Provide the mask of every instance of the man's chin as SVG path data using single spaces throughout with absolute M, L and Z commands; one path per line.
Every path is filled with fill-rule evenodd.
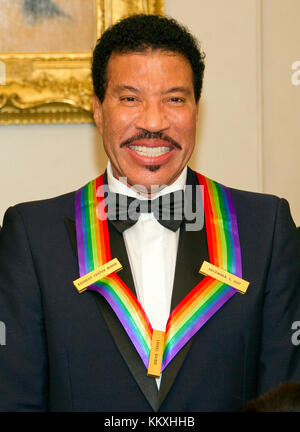
M 161 166 L 162 165 L 146 165 L 145 168 L 149 170 L 151 172 L 155 172 L 159 170 Z
M 140 188 L 149 192 L 154 188 L 159 189 L 164 187 L 173 183 L 180 174 L 181 171 L 175 170 L 174 167 L 166 166 L 162 164 L 149 164 L 142 167 L 138 166 L 128 166 L 122 167 L 122 174 L 117 177 L 118 178 L 125 183 L 130 187 L 132 187 L 137 190 Z

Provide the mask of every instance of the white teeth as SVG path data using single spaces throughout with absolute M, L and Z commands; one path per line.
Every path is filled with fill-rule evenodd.
M 142 156 L 153 157 L 157 157 L 167 153 L 172 149 L 169 147 L 162 146 L 160 147 L 156 147 L 136 146 L 132 145 L 128 147 L 133 150 Z

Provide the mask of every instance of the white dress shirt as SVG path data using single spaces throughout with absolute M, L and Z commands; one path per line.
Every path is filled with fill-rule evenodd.
M 142 213 L 136 223 L 131 227 L 123 232 L 123 236 L 130 264 L 138 300 L 141 304 L 147 315 L 153 329 L 165 331 L 166 325 L 170 312 L 173 285 L 180 229 L 174 232 L 162 226 L 156 219 L 152 213 Z M 137 191 L 121 182 L 113 176 L 112 170 L 110 162 L 108 162 L 107 171 L 107 177 L 108 185 L 111 191 L 143 200 L 148 199 L 138 193 Z M 186 167 L 173 184 L 164 188 L 150 199 L 179 190 L 184 190 L 186 182 L 187 169 Z M 159 387 L 160 378 L 157 381 Z

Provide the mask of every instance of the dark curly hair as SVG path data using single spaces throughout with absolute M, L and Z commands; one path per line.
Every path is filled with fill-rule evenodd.
M 300 412 L 300 382 L 284 382 L 277 387 L 272 389 L 253 399 L 246 404 L 241 411 L 244 412 Z
M 196 102 L 200 99 L 203 79 L 205 54 L 201 52 L 200 48 L 196 40 L 186 28 L 180 24 L 174 19 L 163 16 L 141 14 L 131 16 L 122 20 L 108 28 L 98 40 L 93 53 L 92 72 L 94 91 L 96 95 L 102 103 L 105 97 L 107 64 L 112 53 L 144 52 L 149 49 L 158 49 L 180 53 L 188 60 L 192 68 L 193 76 L 194 93 Z

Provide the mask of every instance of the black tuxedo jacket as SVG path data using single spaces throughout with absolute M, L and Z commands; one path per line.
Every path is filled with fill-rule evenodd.
M 146 376 L 146 370 L 123 328 L 105 300 L 97 292 L 87 291 L 79 295 L 72 282 L 79 277 L 74 218 L 74 192 L 53 199 L 17 205 L 7 211 L 0 235 L 0 320 L 6 325 L 6 345 L 0 347 L 0 411 L 7 411 L 223 411 L 238 410 L 251 398 L 276 386 L 283 381 L 300 381 L 300 349 L 292 343 L 292 323 L 300 320 L 300 256 L 299 235 L 290 215 L 288 203 L 274 196 L 231 190 L 237 216 L 242 256 L 243 278 L 251 282 L 246 295 L 236 294 L 208 321 L 179 353 L 163 372 L 161 386 L 158 392 L 155 380 Z M 205 226 L 200 232 L 186 231 L 183 224 L 180 234 L 172 302 L 172 310 L 203 277 L 198 271 L 203 261 L 208 259 Z M 119 275 L 135 293 L 134 284 L 122 235 L 109 223 L 112 257 L 117 257 L 124 267 Z M 188 170 L 188 182 L 195 183 L 195 172 Z

